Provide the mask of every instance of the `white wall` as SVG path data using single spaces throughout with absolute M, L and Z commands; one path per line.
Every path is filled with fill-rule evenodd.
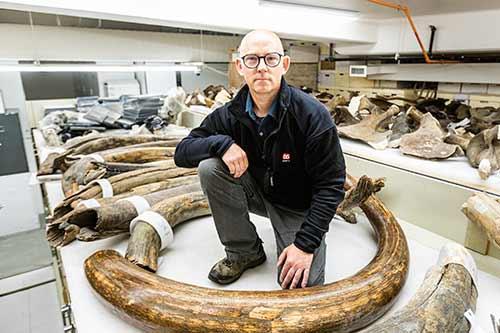
M 223 85 L 228 88 L 228 76 L 206 69 L 203 69 L 199 75 L 192 72 L 181 72 L 182 86 L 187 93 L 189 93 L 196 89 L 202 90 L 206 88 L 209 84 L 216 85 Z M 227 73 L 228 71 L 228 64 L 208 64 L 213 68 L 219 71 Z
M 146 88 L 147 94 L 167 94 L 168 90 L 177 86 L 176 81 L 176 72 L 145 72 L 146 82 Z
M 125 80 L 135 80 L 135 77 L 134 72 L 99 72 L 97 73 L 97 77 L 99 88 L 99 93 L 98 91 L 99 96 L 104 97 L 108 97 L 107 90 L 105 86 L 105 83 L 110 81 Z
M 413 18 L 426 50 L 428 49 L 430 38 L 429 24 L 437 27 L 433 48 L 434 52 L 484 52 L 500 50 L 500 35 L 496 32 L 500 31 L 500 10 L 481 11 L 447 14 L 445 15 L 427 15 Z M 344 55 L 384 54 L 407 53 L 420 53 L 420 48 L 406 18 L 402 16 L 401 18 L 381 20 L 378 23 L 376 43 L 372 44 L 337 44 L 336 51 Z

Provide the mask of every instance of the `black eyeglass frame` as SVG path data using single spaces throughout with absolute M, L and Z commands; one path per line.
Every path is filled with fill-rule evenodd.
M 258 68 L 261 62 L 261 59 L 263 59 L 267 67 L 273 68 L 277 67 L 281 62 L 281 58 L 282 59 L 284 55 L 278 52 L 270 52 L 263 56 L 259 56 L 255 54 L 248 54 L 244 56 L 241 57 L 242 62 L 247 68 L 252 69 Z M 276 65 L 272 66 L 267 63 L 266 58 L 268 56 L 273 54 L 275 54 L 279 56 L 279 59 Z M 256 66 L 252 67 L 248 66 L 245 61 L 245 58 L 249 56 L 254 56 L 258 58 L 258 61 Z

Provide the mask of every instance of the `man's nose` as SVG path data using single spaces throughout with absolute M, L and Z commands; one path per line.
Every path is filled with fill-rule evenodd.
M 266 66 L 265 62 L 263 58 L 261 58 L 259 63 L 257 69 L 258 72 L 267 71 L 268 69 L 267 64 Z

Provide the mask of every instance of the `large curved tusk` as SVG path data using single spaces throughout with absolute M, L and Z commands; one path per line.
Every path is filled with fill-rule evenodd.
M 158 332 L 167 331 L 196 333 L 225 332 L 244 333 L 248 332 L 265 333 L 350 332 L 366 326 L 384 314 L 392 305 L 406 280 L 409 262 L 409 255 L 406 238 L 392 213 L 388 210 L 378 198 L 371 196 L 361 206 L 377 234 L 379 248 L 377 254 L 367 266 L 352 277 L 322 286 L 300 289 L 276 291 L 230 291 L 209 289 L 186 284 L 163 278 L 139 268 L 122 257 L 118 252 L 111 250 L 98 251 L 86 259 L 84 266 L 86 276 L 93 289 L 119 314 L 144 330 Z M 348 178 L 346 187 L 352 187 L 352 178 Z
M 474 283 L 476 268 L 472 257 L 465 248 L 459 245 L 450 243 L 441 249 L 440 261 L 427 272 L 425 280 L 415 295 L 405 307 L 386 320 L 370 327 L 359 333 L 403 333 L 436 332 L 468 333 L 471 327 L 463 314 L 468 310 L 474 310 L 478 294 Z

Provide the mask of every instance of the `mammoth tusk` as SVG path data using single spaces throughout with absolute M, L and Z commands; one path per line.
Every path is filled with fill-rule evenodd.
M 113 176 L 108 179 L 113 191 L 113 195 L 121 194 L 129 191 L 138 186 L 159 182 L 168 179 L 196 174 L 196 169 L 175 168 L 166 167 L 162 168 L 151 168 L 132 171 Z M 103 196 L 101 187 L 93 183 L 87 185 L 82 189 L 66 197 L 54 210 L 54 219 L 57 219 L 71 211 L 81 200 L 85 200 L 93 198 L 99 198 Z
M 409 303 L 402 309 L 389 318 L 368 328 L 359 333 L 376 333 L 380 332 L 389 333 L 443 332 L 468 333 L 471 327 L 464 314 L 469 309 L 475 309 L 476 301 L 478 295 L 474 281 L 476 273 L 476 268 L 472 257 L 465 248 L 457 244 L 451 243 L 442 248 L 439 262 L 427 272 L 424 282 Z
M 378 252 L 368 265 L 352 277 L 329 284 L 302 289 L 274 291 L 237 291 L 217 290 L 188 285 L 158 276 L 131 263 L 114 250 L 98 251 L 85 260 L 84 267 L 86 276 L 92 288 L 121 316 L 147 331 L 162 332 L 168 331 L 197 333 L 224 332 L 244 333 L 248 332 L 265 333 L 351 332 L 366 326 L 381 316 L 391 307 L 404 284 L 408 273 L 409 255 L 406 239 L 396 219 L 378 198 L 372 195 L 360 206 L 378 235 Z M 351 176 L 347 180 L 347 188 L 353 187 L 353 180 Z
M 141 267 L 149 270 L 155 272 L 158 266 L 158 257 L 160 250 L 160 238 L 155 229 L 143 219 L 143 215 L 138 215 L 137 222 L 131 233 L 125 257 L 133 263 Z M 155 212 L 165 219 L 168 224 L 173 227 L 189 219 L 211 214 L 208 204 L 208 201 L 201 191 L 188 193 L 166 199 L 155 204 L 150 211 Z
M 148 146 L 148 144 L 155 146 L 165 146 L 163 147 L 175 146 L 181 138 L 176 136 L 156 136 L 152 135 L 122 136 L 101 136 L 93 137 L 88 135 L 86 140 L 74 144 L 66 147 L 66 151 L 60 154 L 56 153 L 50 154 L 41 164 L 38 175 L 44 175 L 51 174 L 60 169 L 64 172 L 67 168 L 65 160 L 69 155 L 84 155 L 94 153 L 119 147 L 133 147 Z
M 486 234 L 488 238 L 496 247 L 500 248 L 500 204 L 495 200 L 489 196 L 483 193 L 478 193 L 469 198 L 463 205 L 461 209 L 464 214 L 470 220 L 483 230 Z
M 174 147 L 148 147 L 144 148 L 135 148 L 127 150 L 119 150 L 108 153 L 103 152 L 93 155 L 107 162 L 128 162 L 133 161 L 137 163 L 144 163 L 168 159 L 172 159 L 175 149 Z M 84 185 L 84 181 L 85 177 L 91 169 L 95 168 L 95 165 L 93 164 L 94 158 L 86 156 L 76 162 L 64 172 L 61 183 L 64 194 L 68 196 L 71 192 L 73 184 Z
M 46 235 L 50 245 L 54 247 L 67 244 L 78 237 L 80 240 L 82 230 L 75 234 L 73 227 L 67 231 L 71 234 L 66 236 L 66 231 L 61 228 L 61 225 L 79 225 L 84 228 L 88 227 L 95 230 L 105 236 L 104 232 L 112 232 L 117 229 L 120 223 L 123 223 L 123 219 L 129 217 L 125 212 L 130 212 L 129 205 L 125 202 L 118 204 L 116 202 L 122 199 L 132 196 L 143 196 L 154 205 L 156 198 L 162 194 L 166 194 L 188 186 L 193 186 L 200 182 L 197 175 L 192 175 L 162 180 L 164 181 L 138 186 L 133 188 L 129 191 L 109 198 L 99 198 L 95 199 L 101 208 L 88 208 L 81 204 L 66 214 L 58 218 L 54 218 L 47 226 Z M 115 207 L 124 210 L 118 213 L 116 209 L 111 209 L 108 207 Z M 89 236 L 90 231 L 83 229 Z M 118 214 L 121 218 L 116 218 Z M 134 209 L 131 214 L 135 213 Z M 85 240 L 91 239 L 86 237 Z

